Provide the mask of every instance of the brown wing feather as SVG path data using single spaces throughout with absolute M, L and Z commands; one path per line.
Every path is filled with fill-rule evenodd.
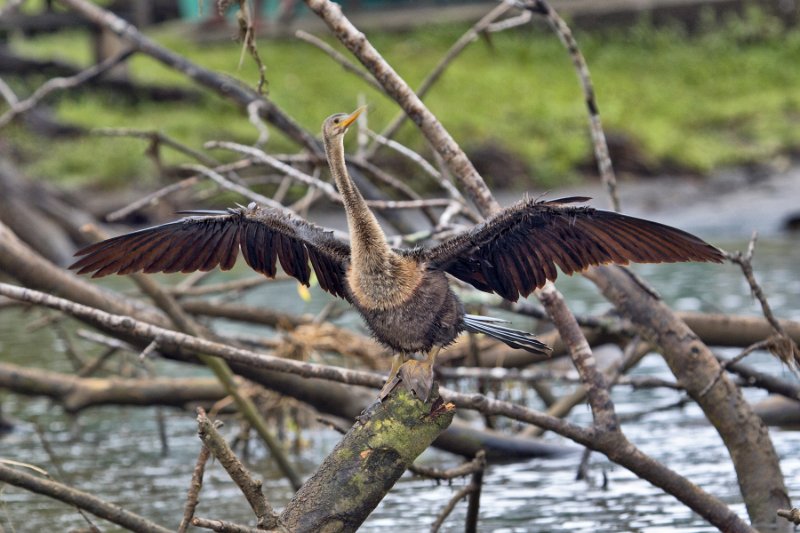
M 189 212 L 197 215 L 112 238 L 86 247 L 76 253 L 81 258 L 69 267 L 79 274 L 93 273 L 94 277 L 143 271 L 147 273 L 207 271 L 217 267 L 227 271 L 235 264 L 240 248 L 247 264 L 257 271 L 269 277 L 275 277 L 278 261 L 285 272 L 308 285 L 312 267 L 316 273 L 321 288 L 339 297 L 347 298 L 346 272 L 350 256 L 350 249 L 348 244 L 334 237 L 332 233 L 300 219 L 272 209 L 263 209 L 251 203 L 250 207 L 219 211 Z
M 428 263 L 430 268 L 441 269 L 481 290 L 497 293 L 508 300 L 516 301 L 520 295 L 526 296 L 557 276 L 556 266 L 569 275 L 590 266 L 611 263 L 647 262 L 652 263 L 692 261 L 722 262 L 723 256 L 719 250 L 693 235 L 669 226 L 616 213 L 571 205 L 588 200 L 579 196 L 544 202 L 526 200 L 507 209 L 472 229 L 420 254 L 420 258 Z

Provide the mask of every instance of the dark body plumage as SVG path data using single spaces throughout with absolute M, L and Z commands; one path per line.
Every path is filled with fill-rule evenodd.
M 581 196 L 549 201 L 523 200 L 469 230 L 429 249 L 397 250 L 389 247 L 380 226 L 345 171 L 343 136 L 359 112 L 331 116 L 323 124 L 323 135 L 331 170 L 343 200 L 350 230 L 350 244 L 337 238 L 330 232 L 284 211 L 252 205 L 223 211 L 194 211 L 181 220 L 133 232 L 86 247 L 75 255 L 84 256 L 70 267 L 94 277 L 135 272 L 188 272 L 233 267 L 239 251 L 254 270 L 272 278 L 276 273 L 278 261 L 285 272 L 308 286 L 312 268 L 321 288 L 350 302 L 362 315 L 377 340 L 401 355 L 422 351 L 432 353 L 449 344 L 465 329 L 489 334 L 515 347 L 541 352 L 549 349 L 528 333 L 506 328 L 489 318 L 465 315 L 461 302 L 449 287 L 447 273 L 485 292 L 494 292 L 513 302 L 556 278 L 558 268 L 568 274 L 599 264 L 639 262 L 722 261 L 722 252 L 693 235 L 669 226 L 575 204 L 590 200 Z
M 423 276 L 418 290 L 414 291 L 408 300 L 396 308 L 378 309 L 363 308 L 356 298 L 350 298 L 351 303 L 362 315 L 376 339 L 396 352 L 406 353 L 427 352 L 435 346 L 447 346 L 464 330 L 464 309 L 460 301 L 450 288 L 444 272 L 437 270 L 427 270 Z

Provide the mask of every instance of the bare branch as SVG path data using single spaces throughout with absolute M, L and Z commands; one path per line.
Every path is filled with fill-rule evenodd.
M 336 201 L 340 201 L 340 197 L 334 186 L 310 175 L 300 171 L 257 148 L 227 141 L 211 141 L 205 144 L 205 148 L 221 148 L 244 154 L 256 161 L 269 166 L 283 173 L 301 183 L 318 189 L 322 191 L 330 198 Z
M 478 488 L 470 483 L 457 491 L 451 498 L 437 517 L 431 527 L 431 533 L 437 533 L 441 528 L 444 522 L 454 509 L 458 502 L 465 498 Z
M 446 54 L 422 82 L 416 93 L 421 100 L 439 79 L 446 69 L 470 43 L 474 41 L 480 33 L 484 31 L 495 21 L 513 7 L 510 2 L 503 1 L 491 10 L 453 44 Z M 386 138 L 392 138 L 400 128 L 406 119 L 412 116 L 406 112 L 397 115 L 380 135 Z M 378 148 L 377 142 L 372 148 L 367 156 L 371 157 Z
M 752 295 L 759 301 L 763 314 L 778 337 L 773 339 L 767 346 L 770 352 L 788 365 L 800 366 L 800 349 L 795 341 L 789 336 L 775 316 L 761 287 L 755 278 L 752 261 L 758 234 L 754 231 L 745 254 L 739 251 L 732 253 L 725 253 L 728 260 L 739 265 L 750 287 Z
M 800 509 L 796 508 L 793 508 L 790 510 L 781 509 L 777 510 L 777 515 L 781 517 L 785 518 L 791 522 L 796 525 L 800 525 Z
M 235 455 L 225 440 L 207 417 L 203 409 L 199 407 L 197 411 L 198 433 L 204 444 L 217 459 L 240 489 L 257 517 L 259 528 L 274 528 L 277 524 L 277 516 L 268 503 L 262 492 L 262 483 L 255 480 Z
M 467 189 L 471 198 L 483 214 L 500 208 L 492 196 L 476 169 L 438 119 L 430 111 L 408 85 L 382 57 L 361 32 L 357 30 L 343 14 L 340 6 L 328 0 L 305 0 L 309 8 L 320 16 L 343 44 L 347 47 L 383 86 L 386 91 L 415 123 L 440 154 L 448 167 Z
M 246 526 L 225 521 L 196 517 L 192 519 L 192 525 L 198 527 L 215 531 L 221 533 L 264 533 L 263 529 Z
M 317 47 L 332 58 L 336 62 L 342 66 L 346 70 L 360 77 L 361 79 L 380 92 L 383 92 L 383 88 L 369 73 L 358 67 L 349 60 L 343 55 L 322 40 L 311 34 L 302 30 L 297 30 L 294 35 L 299 39 Z
M 473 459 L 453 468 L 443 470 L 438 468 L 419 465 L 411 465 L 408 470 L 417 476 L 439 480 L 449 480 L 470 475 L 479 470 L 485 468 L 485 453 L 480 457 L 477 456 Z
M 0 481 L 55 499 L 88 511 L 96 516 L 135 532 L 150 533 L 169 533 L 170 530 L 148 520 L 142 517 L 88 493 L 55 481 L 42 479 L 33 475 L 25 473 L 0 463 Z
M 130 48 L 120 53 L 110 57 L 88 68 L 73 76 L 62 78 L 52 78 L 43 84 L 27 99 L 14 103 L 9 110 L 0 116 L 0 128 L 6 126 L 17 116 L 27 112 L 34 108 L 51 93 L 57 90 L 62 90 L 73 88 L 98 76 L 129 58 L 136 51 Z
M 613 168 L 604 131 L 602 126 L 590 73 L 585 60 L 570 29 L 554 9 L 544 0 L 514 0 L 518 6 L 537 14 L 543 15 L 570 55 L 580 81 L 589 115 L 590 129 L 595 154 L 601 178 L 607 189 L 614 211 L 620 211 L 620 203 L 616 188 L 616 178 Z
M 132 45 L 136 50 L 149 56 L 169 67 L 184 74 L 195 82 L 215 92 L 224 98 L 232 100 L 244 109 L 254 100 L 262 100 L 264 105 L 258 109 L 262 116 L 293 140 L 320 157 L 324 157 L 321 143 L 311 134 L 302 128 L 271 101 L 235 80 L 211 71 L 189 61 L 180 55 L 162 47 L 152 40 L 140 33 L 134 26 L 111 12 L 100 7 L 87 0 L 60 0 L 65 4 L 99 26 L 109 30 Z
M 262 205 L 278 209 L 285 210 L 283 206 L 269 198 L 255 192 L 243 186 L 234 183 L 212 169 L 201 165 L 191 164 L 184 164 L 182 167 L 199 173 L 209 178 L 223 188 L 237 193 L 245 197 Z
M 178 529 L 178 533 L 185 533 L 190 524 L 199 501 L 199 494 L 202 488 L 204 472 L 206 464 L 211 455 L 210 450 L 204 445 L 202 445 L 193 472 L 185 506 L 184 507 L 184 514 Z

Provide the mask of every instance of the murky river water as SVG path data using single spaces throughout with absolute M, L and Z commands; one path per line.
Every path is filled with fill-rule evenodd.
M 170 452 L 162 456 L 154 409 L 105 407 L 89 409 L 73 420 L 47 400 L 2 394 L 4 413 L 20 422 L 15 432 L 0 438 L 0 457 L 32 463 L 55 472 L 33 424 L 41 426 L 64 471 L 65 481 L 174 529 L 178 523 L 199 444 L 193 413 L 166 410 Z M 593 482 L 574 481 L 580 453 L 555 460 L 537 460 L 490 466 L 484 480 L 480 519 L 480 531 L 556 531 L 585 532 L 608 531 L 714 531 L 704 521 L 668 495 L 594 453 L 590 473 Z M 623 426 L 628 437 L 645 451 L 731 505 L 739 515 L 746 517 L 732 467 L 720 439 L 696 406 L 690 404 L 683 409 L 652 413 Z M 758 314 L 741 275 L 733 266 L 681 265 L 677 266 L 640 266 L 636 268 L 677 309 Z M 366 522 L 362 531 L 427 530 L 446 501 L 465 481 L 457 481 L 450 486 L 404 476 Z M 800 240 L 782 239 L 760 243 L 756 268 L 778 316 L 800 320 Z M 0 526 L 11 532 L 63 531 L 86 526 L 75 510 L 57 502 L 8 486 L 0 488 Z M 47 329 L 31 333 L 24 330 L 31 317 L 7 311 L 0 314 L 0 360 L 69 372 L 70 367 L 59 341 Z M 217 464 L 209 467 L 197 515 L 248 522 L 252 516 L 240 493 Z M 647 412 L 680 399 L 680 393 L 668 389 L 636 390 L 620 385 L 612 394 L 619 414 Z M 800 433 L 774 429 L 770 432 L 777 448 L 791 496 L 800 496 Z M 576 312 L 601 312 L 609 307 L 588 281 L 579 278 L 559 280 L 559 286 Z M 310 445 L 294 458 L 305 476 L 309 474 L 340 437 L 328 429 L 314 429 L 304 432 Z M 259 448 L 250 467 L 265 480 L 265 492 L 273 505 L 280 508 L 291 496 L 291 490 Z M 298 302 L 292 287 L 270 285 L 250 296 L 255 300 Z M 648 355 L 634 373 L 672 378 L 659 355 Z M 747 363 L 793 378 L 765 354 L 756 354 Z M 443 531 L 462 531 L 466 506 L 462 502 L 447 522 Z M 421 461 L 452 466 L 460 459 L 430 449 Z M 164 363 L 160 372 L 175 375 L 198 371 Z M 570 419 L 578 423 L 590 422 L 588 408 L 576 408 Z M 762 391 L 748 390 L 745 395 L 754 401 L 766 396 Z M 546 435 L 548 442 L 570 444 L 557 436 Z M 99 522 L 103 531 L 115 531 L 114 526 Z M 606 489 L 600 485 L 604 472 L 609 480 Z M 727 243 L 730 250 L 744 243 Z M 230 437 L 236 428 L 225 428 Z M 322 304 L 318 296 L 311 305 Z M 734 356 L 736 350 L 722 352 Z

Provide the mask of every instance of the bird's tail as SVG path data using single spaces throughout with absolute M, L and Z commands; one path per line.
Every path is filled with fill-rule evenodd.
M 532 333 L 510 328 L 500 325 L 508 322 L 504 320 L 485 316 L 465 314 L 464 318 L 465 330 L 475 333 L 482 333 L 497 339 L 514 348 L 526 350 L 533 353 L 548 354 L 552 351 L 550 347 L 536 339 Z

